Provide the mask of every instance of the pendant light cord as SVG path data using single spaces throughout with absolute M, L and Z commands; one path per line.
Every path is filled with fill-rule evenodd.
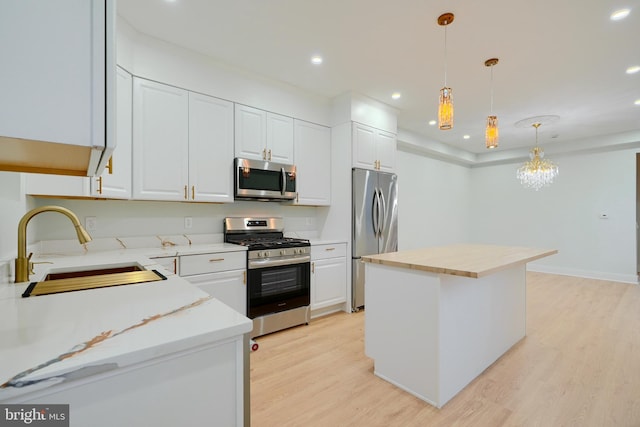
M 490 84 L 491 88 L 490 95 L 490 111 L 492 116 L 493 114 L 493 65 L 489 68 L 491 68 L 491 79 Z
M 445 25 L 444 49 L 444 71 L 445 77 L 444 82 L 444 86 L 447 87 L 447 25 Z

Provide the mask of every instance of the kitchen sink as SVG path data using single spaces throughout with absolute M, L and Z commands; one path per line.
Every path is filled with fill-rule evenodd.
M 89 266 L 75 269 L 63 268 L 49 272 L 41 281 L 31 283 L 22 295 L 24 297 L 85 290 L 108 287 L 144 283 L 163 280 L 167 278 L 155 270 L 148 270 L 136 263 Z
M 94 267 L 85 270 L 65 271 L 55 272 L 47 274 L 42 281 L 57 280 L 62 279 L 82 277 L 86 277 L 129 272 L 142 271 L 146 270 L 138 264 L 129 265 L 110 267 Z

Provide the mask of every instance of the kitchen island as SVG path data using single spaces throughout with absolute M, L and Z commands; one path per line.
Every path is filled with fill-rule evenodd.
M 396 252 L 362 257 L 365 267 L 365 353 L 374 360 L 374 374 L 437 407 L 441 407 L 515 344 L 526 335 L 526 263 L 557 253 L 557 250 L 464 244 Z
M 28 283 L 0 283 L 0 404 L 69 404 L 70 425 L 112 426 L 117 425 L 199 425 L 210 423 L 218 425 L 241 426 L 249 424 L 248 399 L 248 334 L 252 326 L 250 320 L 176 275 L 166 271 L 154 261 L 142 256 L 123 256 L 98 254 L 94 256 L 66 257 L 54 260 L 56 265 L 80 266 L 98 264 L 103 267 L 135 262 L 148 270 L 159 270 L 167 280 L 21 298 Z M 50 266 L 51 262 L 38 264 L 36 272 Z M 42 279 L 41 273 L 31 277 L 35 281 Z

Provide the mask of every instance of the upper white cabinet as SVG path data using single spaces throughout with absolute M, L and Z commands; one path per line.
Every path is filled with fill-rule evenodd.
M 235 156 L 250 159 L 270 161 L 288 164 L 292 164 L 294 160 L 294 141 L 293 118 L 269 112 L 240 104 L 235 104 Z
M 114 150 L 105 170 L 99 177 L 88 178 L 84 177 L 42 174 L 26 174 L 26 193 L 33 195 L 73 197 L 88 197 L 122 199 L 131 199 L 131 170 L 132 94 L 132 76 L 126 71 L 117 67 L 116 98 L 116 129 L 117 149 Z
M 296 171 L 297 195 L 295 203 L 301 205 L 330 205 L 331 199 L 331 132 L 329 128 L 297 119 L 294 122 L 294 147 Z
M 396 161 L 396 136 L 391 133 L 358 123 L 353 122 L 353 127 L 352 143 L 353 151 L 353 166 L 361 168 L 377 170 L 388 172 L 394 172 Z
M 0 15 L 0 56 L 3 62 L 0 71 L 0 170 L 35 172 L 82 176 L 92 176 L 101 172 L 114 147 L 113 122 L 114 118 L 115 50 L 115 0 L 59 0 L 54 2 L 34 0 L 7 0 L 2 3 Z
M 211 202 L 233 202 L 233 140 L 234 136 L 233 115 L 233 103 L 221 99 L 189 92 L 189 183 L 191 194 L 191 200 Z
M 134 77 L 133 146 L 133 199 L 194 201 L 201 202 L 233 202 L 232 171 L 233 149 L 233 104 L 228 101 L 193 93 L 174 87 Z
M 133 199 L 168 200 L 188 200 L 188 133 L 189 129 L 188 110 L 188 92 L 182 89 L 134 77 L 133 112 Z
M 117 145 L 105 170 L 99 177 L 92 178 L 91 187 L 92 196 L 107 198 L 124 199 L 131 199 L 132 191 L 132 95 L 133 91 L 131 74 L 118 67 L 117 71 L 116 94 L 116 135 Z

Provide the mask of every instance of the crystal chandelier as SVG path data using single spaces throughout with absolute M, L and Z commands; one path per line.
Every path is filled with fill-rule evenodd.
M 446 29 L 449 24 L 453 22 L 454 18 L 454 14 L 450 13 L 445 13 L 438 17 L 438 24 L 445 27 L 445 78 L 444 87 L 440 90 L 438 114 L 438 125 L 440 130 L 450 130 L 453 126 L 453 116 L 454 112 L 452 96 L 452 91 L 450 87 L 447 87 L 447 76 L 446 33 L 447 35 Z
M 493 149 L 498 147 L 499 136 L 498 127 L 498 120 L 496 115 L 493 115 L 493 66 L 497 64 L 499 60 L 498 58 L 492 58 L 485 61 L 485 66 L 491 67 L 491 93 L 490 114 L 487 118 L 487 121 L 485 135 L 486 149 Z
M 558 166 L 548 159 L 544 159 L 544 152 L 538 145 L 538 129 L 541 123 L 537 122 L 532 124 L 536 131 L 536 145 L 530 152 L 530 160 L 522 165 L 517 171 L 517 177 L 525 187 L 534 189 L 536 191 L 540 190 L 543 186 L 548 186 L 552 183 L 559 173 Z

